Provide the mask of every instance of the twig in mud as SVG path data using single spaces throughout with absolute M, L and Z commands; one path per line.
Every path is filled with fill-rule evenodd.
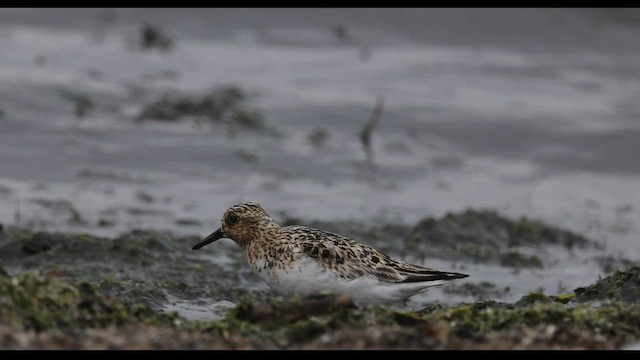
M 384 96 L 380 95 L 378 97 L 371 117 L 360 132 L 360 139 L 368 161 L 372 161 L 373 155 L 371 145 L 371 135 L 378 123 L 382 112 L 384 107 Z

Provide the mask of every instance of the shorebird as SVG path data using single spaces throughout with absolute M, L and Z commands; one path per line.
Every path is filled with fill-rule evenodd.
M 467 277 L 467 274 L 441 271 L 397 260 L 369 246 L 340 235 L 304 226 L 290 226 L 282 227 L 256 202 L 245 202 L 231 207 L 225 212 L 221 221 L 221 227 L 191 248 L 197 250 L 221 238 L 229 238 L 237 243 L 241 248 L 246 260 L 253 271 L 274 290 L 282 294 L 308 295 L 314 293 L 328 292 L 348 295 L 358 304 L 389 303 L 407 299 L 432 287 L 453 280 Z

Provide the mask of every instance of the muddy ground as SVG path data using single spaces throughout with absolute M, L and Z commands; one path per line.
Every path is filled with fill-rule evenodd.
M 445 293 L 460 293 L 482 300 L 453 304 L 431 302 L 414 309 L 380 306 L 358 309 L 347 296 L 325 294 L 300 299 L 279 297 L 265 290 L 241 287 L 253 278 L 238 250 L 228 264 L 218 264 L 189 249 L 199 238 L 149 231 L 134 231 L 112 239 L 82 234 L 51 233 L 10 227 L 2 230 L 0 237 L 0 303 L 0 344 L 3 349 L 619 349 L 640 340 L 640 266 L 616 270 L 594 283 L 560 294 L 528 293 L 515 302 L 498 302 L 490 298 L 503 290 L 490 283 L 469 281 L 449 288 Z M 352 224 L 313 222 L 308 225 L 335 230 L 377 245 L 384 244 L 380 239 L 394 234 L 416 249 L 430 249 L 430 256 L 438 258 L 464 258 L 470 261 L 499 263 L 506 270 L 545 266 L 544 260 L 513 256 L 521 246 L 562 246 L 578 251 L 598 245 L 583 236 L 528 219 L 508 219 L 493 211 L 471 210 L 435 219 L 427 217 L 411 227 L 388 224 L 376 229 Z M 203 316 L 171 311 L 170 305 L 178 302 L 200 305 Z

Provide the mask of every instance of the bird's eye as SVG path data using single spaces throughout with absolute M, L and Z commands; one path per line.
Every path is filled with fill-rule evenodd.
M 232 213 L 227 217 L 227 221 L 229 224 L 233 224 L 237 223 L 238 219 L 237 215 Z

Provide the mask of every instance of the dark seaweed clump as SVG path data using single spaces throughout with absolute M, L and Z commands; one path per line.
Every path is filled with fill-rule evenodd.
M 145 106 L 137 116 L 136 121 L 152 120 L 157 121 L 177 121 L 187 117 L 199 122 L 206 122 L 225 125 L 230 129 L 244 129 L 265 130 L 266 127 L 261 113 L 251 108 L 248 104 L 249 96 L 246 91 L 236 86 L 226 86 L 212 91 L 202 96 L 193 96 L 173 94 L 166 94 L 157 100 Z
M 86 94 L 73 91 L 66 89 L 62 89 L 60 92 L 61 96 L 66 100 L 73 104 L 73 111 L 74 115 L 77 119 L 81 119 L 85 118 L 95 111 L 97 106 L 94 100 L 90 96 Z
M 429 217 L 422 220 L 415 225 L 406 239 L 406 243 L 408 247 L 419 251 L 421 247 L 428 247 L 431 254 L 436 254 L 443 257 L 462 256 L 481 262 L 497 262 L 505 266 L 518 267 L 542 267 L 543 263 L 538 256 L 522 254 L 519 250 L 524 247 L 539 249 L 546 245 L 562 246 L 569 249 L 577 248 L 596 247 L 596 243 L 576 233 L 548 225 L 541 222 L 523 217 L 514 221 L 500 215 L 496 211 L 484 210 L 466 210 L 465 212 L 454 214 L 450 213 L 439 219 Z
M 591 301 L 620 301 L 640 303 L 640 267 L 636 266 L 624 271 L 616 270 L 612 275 L 605 278 L 588 287 L 583 287 L 575 289 L 576 296 L 572 302 L 581 303 Z
M 172 50 L 175 44 L 174 39 L 167 34 L 161 27 L 149 24 L 145 24 L 139 28 L 137 36 L 136 45 L 137 48 L 147 51 L 152 50 L 156 50 L 162 52 L 168 52 Z

